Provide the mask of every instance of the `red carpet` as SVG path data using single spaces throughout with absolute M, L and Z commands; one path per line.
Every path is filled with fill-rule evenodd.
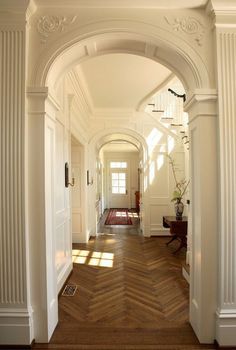
M 129 213 L 128 209 L 109 209 L 109 210 L 105 223 L 105 225 L 132 225 L 132 221 L 130 217 L 129 218 Z

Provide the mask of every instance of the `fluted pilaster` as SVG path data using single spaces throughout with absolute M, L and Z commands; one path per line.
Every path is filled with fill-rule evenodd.
M 236 50 L 236 33 L 220 32 L 217 37 L 218 47 L 218 83 L 220 95 L 219 106 L 220 145 L 220 156 L 221 196 L 221 250 L 222 254 L 221 275 L 221 303 L 226 309 L 230 309 L 232 306 L 236 308 L 236 281 L 235 277 L 236 267 L 236 215 L 236 165 L 235 161 L 236 157 L 236 107 L 235 103 L 236 93 L 236 68 L 235 64 Z
M 23 3 L 22 13 L 8 11 L 0 13 L 0 157 L 1 161 L 0 172 L 0 255 L 0 344 L 30 344 L 32 337 L 31 311 L 29 303 L 29 291 L 28 278 L 27 255 L 26 219 L 25 178 L 25 142 L 26 138 L 25 125 L 25 86 L 26 74 L 25 70 L 26 58 L 26 25 L 25 8 L 27 1 Z M 7 5 L 6 1 L 3 5 Z
M 236 50 L 236 28 L 227 28 L 223 27 L 216 30 L 217 48 L 217 63 L 218 79 L 219 101 L 219 127 L 220 149 L 220 231 L 219 239 L 220 263 L 219 299 L 217 333 L 217 340 L 222 345 L 236 345 L 236 268 L 236 181 L 236 116 L 236 107 L 235 103 L 236 97 L 236 68 L 235 64 Z
M 24 304 L 26 295 L 25 288 L 25 232 L 24 193 L 25 188 L 24 181 L 24 130 L 25 126 L 24 103 L 25 66 L 24 62 L 25 58 L 25 44 L 24 33 L 21 31 L 0 31 L 0 50 L 2 58 L 0 64 L 1 74 L 0 85 L 1 131 L 1 144 L 0 148 L 1 160 L 0 201 L 1 205 L 0 222 L 1 227 L 0 264 L 0 279 L 1 283 L 0 294 L 0 300 L 1 304 Z

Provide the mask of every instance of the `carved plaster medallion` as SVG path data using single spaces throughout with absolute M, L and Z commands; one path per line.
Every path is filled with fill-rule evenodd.
M 70 19 L 63 16 L 59 16 L 47 15 L 45 16 L 41 16 L 38 20 L 37 25 L 37 29 L 41 37 L 41 42 L 45 43 L 48 38 L 52 33 L 57 32 L 62 32 L 65 28 L 65 26 L 72 24 L 75 20 L 77 16 L 74 16 Z
M 202 41 L 204 33 L 204 28 L 200 21 L 193 17 L 175 18 L 173 23 L 170 22 L 166 16 L 165 19 L 170 26 L 171 26 L 174 31 L 182 31 L 186 33 L 186 34 L 193 35 L 195 40 L 199 46 L 202 46 Z

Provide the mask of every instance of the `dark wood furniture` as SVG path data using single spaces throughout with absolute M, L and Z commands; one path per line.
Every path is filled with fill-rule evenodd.
M 170 228 L 170 232 L 173 236 L 170 241 L 166 243 L 167 246 L 172 242 L 177 239 L 181 242 L 180 243 L 179 247 L 174 251 L 174 254 L 178 252 L 183 247 L 187 247 L 187 227 L 188 219 L 185 215 L 181 220 L 179 219 L 177 220 L 175 216 L 163 216 L 163 226 L 166 228 Z
M 135 194 L 135 196 L 136 210 L 138 214 L 140 211 L 140 191 L 136 191 Z

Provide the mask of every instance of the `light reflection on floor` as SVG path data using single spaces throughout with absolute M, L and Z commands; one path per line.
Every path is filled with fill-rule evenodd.
M 121 212 L 117 211 L 116 213 L 116 217 L 126 217 L 128 213 L 129 218 L 130 217 L 137 218 L 139 217 L 137 213 L 135 212 Z
M 113 267 L 114 254 L 113 253 L 101 252 L 93 252 L 86 250 L 73 249 L 72 252 L 72 259 L 73 263 L 91 265 L 89 266 L 109 267 Z
M 129 217 L 138 218 L 139 218 L 139 217 L 138 213 L 134 212 L 129 212 L 128 215 Z

